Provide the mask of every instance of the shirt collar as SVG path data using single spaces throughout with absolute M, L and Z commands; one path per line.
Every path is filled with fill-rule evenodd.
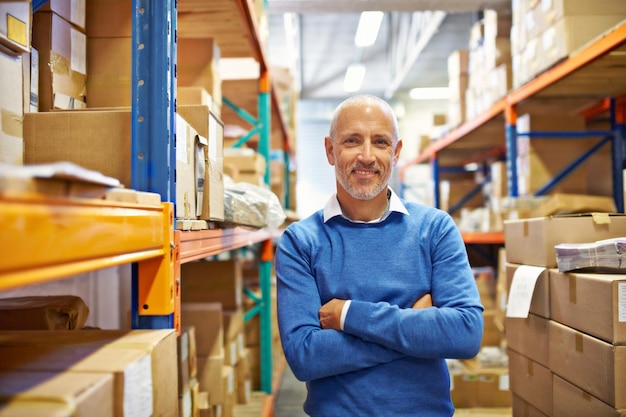
M 408 211 L 397 194 L 390 188 L 388 188 L 390 195 L 387 209 L 381 218 L 368 222 L 362 222 L 354 221 L 345 216 L 338 201 L 336 192 L 331 196 L 324 207 L 324 223 L 336 216 L 341 216 L 350 221 L 357 223 L 375 223 L 384 221 L 388 217 L 390 213 L 394 211 L 409 215 Z

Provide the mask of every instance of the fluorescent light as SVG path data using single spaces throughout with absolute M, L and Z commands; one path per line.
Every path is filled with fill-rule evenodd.
M 380 11 L 367 11 L 361 13 L 360 19 L 355 37 L 355 45 L 358 47 L 365 47 L 373 45 L 377 38 L 384 13 Z
M 428 87 L 426 88 L 414 88 L 410 90 L 409 95 L 411 99 L 418 100 L 425 100 L 450 99 L 450 92 L 448 87 Z
M 351 64 L 347 69 L 344 80 L 344 90 L 347 92 L 355 92 L 361 89 L 366 70 L 365 66 L 362 64 Z

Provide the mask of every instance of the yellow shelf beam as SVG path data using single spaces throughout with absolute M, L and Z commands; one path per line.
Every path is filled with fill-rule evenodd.
M 97 200 L 47 197 L 35 194 L 20 195 L 0 195 L 0 291 L 36 284 L 108 267 L 162 257 L 170 243 L 164 241 L 163 230 L 165 226 L 164 206 L 154 207 L 134 205 Z

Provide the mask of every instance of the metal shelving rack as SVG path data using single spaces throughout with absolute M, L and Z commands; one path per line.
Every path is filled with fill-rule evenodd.
M 613 193 L 617 211 L 624 212 L 623 182 L 622 171 L 625 167 L 626 107 L 626 78 L 623 73 L 626 68 L 626 22 L 623 22 L 579 51 L 493 104 L 490 108 L 477 117 L 464 123 L 441 138 L 434 141 L 419 155 L 400 168 L 400 178 L 402 183 L 404 172 L 413 164 L 430 161 L 433 166 L 436 194 L 439 187 L 439 171 L 445 162 L 456 162 L 469 159 L 475 159 L 477 155 L 491 154 L 494 150 L 504 149 L 506 153 L 509 193 L 511 197 L 518 197 L 516 144 L 518 135 L 516 125 L 518 113 L 531 109 L 558 110 L 562 112 L 577 112 L 590 119 L 606 113 L 611 120 L 611 130 L 606 132 L 584 132 L 588 136 L 604 136 L 604 140 L 574 161 L 537 193 L 544 193 L 600 147 L 611 142 L 612 160 Z M 472 233 L 471 240 L 501 242 L 500 235 L 481 238 Z M 485 133 L 495 126 L 502 128 L 503 124 L 505 135 L 497 135 Z M 533 137 L 554 136 L 553 132 L 530 132 Z M 579 135 L 575 133 L 558 132 L 569 137 Z
M 176 39 L 188 30 L 179 19 L 178 8 L 185 8 L 185 24 L 194 25 L 193 17 L 203 20 L 202 28 L 206 29 L 218 23 L 219 14 L 211 16 L 211 11 L 217 10 L 235 20 L 229 29 L 246 33 L 235 33 L 236 46 L 231 46 L 236 52 L 230 52 L 225 42 L 221 47 L 224 56 L 245 56 L 254 58 L 261 64 L 257 95 L 258 117 L 254 122 L 254 133 L 259 135 L 258 151 L 268 161 L 264 180 L 269 184 L 269 162 L 271 121 L 274 113 L 287 143 L 286 132 L 272 96 L 272 88 L 253 9 L 247 0 L 221 0 L 213 2 L 187 4 L 183 1 L 169 0 L 161 2 L 146 0 L 133 0 L 133 32 L 132 95 L 133 99 L 132 120 L 132 147 L 133 189 L 160 192 L 163 200 L 174 202 L 175 181 L 174 177 L 175 155 L 173 135 L 175 123 L 176 59 Z M 180 294 L 180 264 L 237 248 L 261 242 L 263 246 L 260 265 L 261 298 L 253 312 L 260 315 L 261 337 L 261 390 L 270 393 L 272 389 L 271 296 L 271 266 L 273 259 L 272 235 L 263 231 L 252 232 L 242 228 L 227 231 L 215 230 L 192 232 L 175 231 L 172 243 L 174 266 L 170 277 L 174 285 L 174 294 Z M 139 328 L 180 328 L 179 312 L 180 298 L 174 304 L 174 309 L 155 315 L 146 311 L 141 301 L 150 290 L 144 286 L 140 267 L 133 277 L 133 324 Z M 229 36 L 224 29 L 212 34 L 193 34 L 203 38 Z
M 180 284 L 182 263 L 260 243 L 262 247 L 260 263 L 261 298 L 254 309 L 245 315 L 248 319 L 259 313 L 261 325 L 261 389 L 269 394 L 272 390 L 271 299 L 271 267 L 273 260 L 273 235 L 268 231 L 241 227 L 196 231 L 174 230 L 175 180 L 174 174 L 175 156 L 174 144 L 176 93 L 176 44 L 178 33 L 178 7 L 183 0 L 133 0 L 132 117 L 132 189 L 159 193 L 163 202 L 157 207 L 93 200 L 47 197 L 38 195 L 5 193 L 0 196 L 0 224 L 3 230 L 0 240 L 0 251 L 4 254 L 0 267 L 0 291 L 39 284 L 73 275 L 124 264 L 132 264 L 132 319 L 134 328 L 168 328 L 180 330 Z M 235 30 L 246 28 L 247 33 L 240 33 L 239 45 L 244 44 L 243 53 L 259 60 L 261 72 L 257 91 L 258 113 L 255 133 L 259 134 L 259 151 L 269 162 L 271 122 L 282 133 L 287 150 L 288 138 L 272 88 L 251 5 L 247 0 L 206 0 L 206 7 L 219 7 L 236 16 L 241 27 L 230 23 L 229 28 Z M 32 9 L 37 12 L 48 0 L 33 0 Z M 264 180 L 269 181 L 269 163 Z

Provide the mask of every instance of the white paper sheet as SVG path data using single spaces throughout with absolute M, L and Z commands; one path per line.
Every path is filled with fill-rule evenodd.
M 515 270 L 509 294 L 506 313 L 506 317 L 519 318 L 527 318 L 528 316 L 533 294 L 538 277 L 545 271 L 545 267 L 541 267 L 526 265 L 522 265 Z

